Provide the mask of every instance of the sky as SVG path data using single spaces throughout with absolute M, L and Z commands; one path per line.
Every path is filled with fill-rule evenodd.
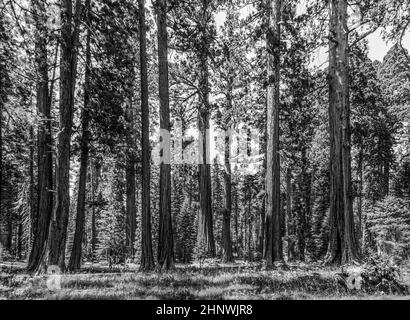
M 381 34 L 381 30 L 377 30 L 376 32 L 368 36 L 367 38 L 369 45 L 369 56 L 372 61 L 377 60 L 382 61 L 384 57 L 387 53 L 389 49 L 393 46 L 393 43 L 386 43 L 383 39 Z M 319 66 L 323 64 L 327 59 L 327 50 L 328 49 L 324 48 L 317 53 L 316 53 L 312 63 L 313 66 Z M 222 11 L 215 16 L 216 24 L 218 27 L 222 26 L 225 19 L 225 15 Z M 297 13 L 300 14 L 304 13 L 306 9 L 306 3 L 310 0 L 301 0 L 297 7 Z M 410 32 L 408 32 L 403 39 L 403 47 L 407 49 L 410 53 Z M 252 6 L 248 5 L 241 9 L 241 17 L 244 17 L 250 14 L 252 10 Z M 151 6 L 151 0 L 147 0 L 148 6 Z
M 368 36 L 369 46 L 369 55 L 372 61 L 373 60 L 377 60 L 382 61 L 384 56 L 385 56 L 389 49 L 393 46 L 393 42 L 387 43 L 382 39 L 381 33 L 381 29 L 376 32 Z M 407 33 L 402 42 L 404 48 L 405 47 L 410 53 L 410 33 Z
M 375 32 L 371 34 L 367 37 L 369 48 L 369 57 L 372 61 L 377 60 L 382 61 L 384 57 L 392 46 L 395 44 L 393 43 L 384 41 L 382 35 L 382 30 L 380 29 Z M 328 58 L 327 48 L 322 48 L 313 54 L 312 59 L 311 67 L 326 67 L 326 62 Z M 222 11 L 215 16 L 216 25 L 220 28 L 223 24 L 225 19 L 225 15 Z M 410 32 L 408 32 L 403 39 L 402 43 L 404 48 L 406 48 L 410 53 Z M 306 0 L 301 0 L 299 5 L 297 7 L 297 14 L 301 14 L 305 12 L 305 4 Z M 246 7 L 241 10 L 241 16 L 244 17 L 250 14 L 252 9 L 250 7 Z

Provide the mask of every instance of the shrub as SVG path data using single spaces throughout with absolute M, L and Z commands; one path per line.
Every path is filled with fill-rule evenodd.
M 364 212 L 367 218 L 367 228 L 372 240 L 365 244 L 377 252 L 380 257 L 382 255 L 399 261 L 405 259 L 409 256 L 410 250 L 410 206 L 409 202 L 400 198 L 389 196 L 382 200 L 373 204 L 367 202 L 364 207 Z
M 385 259 L 377 257 L 373 257 L 363 266 L 363 271 L 361 275 L 363 279 L 364 289 L 367 292 L 381 292 L 387 294 L 404 294 L 408 292 L 408 287 L 403 284 L 400 280 L 400 270 L 396 265 L 392 264 L 390 260 Z

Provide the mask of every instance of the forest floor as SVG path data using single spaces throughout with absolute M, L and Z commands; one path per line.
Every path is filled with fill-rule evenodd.
M 233 299 L 241 300 L 260 299 L 269 300 L 318 299 L 322 300 L 335 299 L 410 299 L 410 294 L 404 295 L 399 295 L 380 292 L 367 293 L 359 291 L 349 291 L 339 278 L 341 268 L 325 268 L 317 266 L 298 264 L 288 264 L 285 270 L 263 271 L 261 264 L 238 262 L 234 264 L 224 264 L 212 263 L 204 265 L 178 265 L 175 271 L 163 274 L 138 272 L 137 265 L 117 266 L 111 269 L 106 265 L 93 265 L 87 264 L 79 274 L 63 274 L 59 280 L 59 287 L 50 289 L 49 276 L 32 276 L 25 274 L 25 264 L 16 262 L 12 263 L 0 263 L 0 299 L 151 299 L 173 299 L 177 300 L 192 299 Z M 401 272 L 401 281 L 410 289 L 410 267 L 405 267 Z

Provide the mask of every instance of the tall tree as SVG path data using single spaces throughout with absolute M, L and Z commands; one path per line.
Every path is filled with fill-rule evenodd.
M 86 8 L 86 23 L 87 27 L 85 53 L 85 65 L 84 88 L 84 104 L 82 112 L 82 131 L 81 146 L 79 183 L 77 201 L 77 211 L 75 232 L 71 254 L 68 269 L 71 271 L 77 271 L 81 266 L 82 248 L 84 232 L 85 218 L 86 186 L 89 152 L 89 145 L 90 135 L 89 128 L 90 88 L 91 66 L 91 26 L 90 22 L 91 8 L 91 0 L 86 0 L 85 6 Z
M 272 267 L 273 263 L 283 260 L 282 245 L 280 193 L 280 169 L 279 146 L 279 103 L 280 93 L 279 88 L 280 78 L 280 32 L 281 10 L 281 0 L 269 0 L 268 5 L 269 23 L 266 37 L 267 39 L 267 57 L 268 55 L 267 70 L 268 83 L 267 92 L 267 154 L 266 177 L 266 209 L 265 250 L 266 268 Z
M 159 209 L 160 213 L 159 230 L 158 255 L 158 261 L 157 270 L 168 270 L 174 268 L 174 251 L 172 227 L 171 204 L 171 178 L 170 155 L 170 120 L 169 97 L 168 66 L 168 44 L 167 21 L 167 0 L 157 0 L 156 7 L 158 34 L 158 56 L 159 78 L 160 121 L 161 136 L 162 142 L 162 161 L 160 165 L 160 205 Z
M 349 100 L 348 55 L 347 0 L 330 0 L 329 5 L 330 14 L 329 29 L 329 72 L 328 76 L 329 86 L 329 111 L 330 145 L 330 235 L 328 251 L 324 260 L 328 263 L 348 263 L 359 259 L 354 228 L 352 200 L 351 169 L 351 133 Z
M 201 0 L 200 9 L 200 19 L 199 26 L 200 30 L 199 61 L 200 74 L 199 79 L 200 103 L 198 114 L 198 126 L 200 138 L 199 143 L 199 156 L 200 162 L 198 166 L 199 174 L 199 183 L 200 213 L 198 227 L 198 245 L 202 246 L 206 246 L 207 253 L 211 256 L 215 256 L 215 245 L 213 229 L 212 204 L 211 173 L 210 152 L 209 129 L 210 106 L 209 97 L 209 73 L 208 64 L 210 48 L 209 44 L 210 40 L 209 24 L 211 19 L 210 4 L 210 0 Z
M 52 214 L 52 194 L 51 192 L 53 184 L 52 145 L 51 120 L 51 113 L 49 100 L 48 75 L 48 57 L 47 52 L 48 30 L 46 23 L 47 19 L 44 1 L 34 0 L 32 2 L 34 20 L 36 29 L 35 44 L 35 55 L 37 79 L 36 100 L 37 112 L 39 116 L 38 137 L 38 184 L 37 188 L 38 192 L 37 200 L 38 202 L 33 225 L 33 233 L 34 237 L 31 251 L 28 262 L 28 271 L 34 271 L 39 265 L 46 241 L 48 236 L 50 221 Z
M 248 79 L 244 76 L 249 70 L 247 67 L 249 61 L 246 60 L 246 49 L 248 49 L 248 45 L 240 17 L 240 13 L 238 9 L 239 1 L 234 1 L 225 4 L 226 18 L 219 37 L 216 48 L 220 53 L 214 58 L 216 67 L 214 74 L 215 94 L 222 96 L 217 101 L 216 118 L 218 126 L 225 132 L 225 137 L 221 146 L 224 154 L 224 172 L 223 176 L 224 186 L 224 202 L 222 226 L 222 260 L 228 262 L 233 262 L 231 228 L 232 204 L 232 182 L 231 157 L 232 131 L 235 125 L 242 120 L 239 118 L 244 115 L 242 111 L 247 104 L 245 101 Z
M 71 140 L 73 120 L 74 99 L 77 65 L 79 29 L 81 6 L 81 0 L 76 1 L 75 9 L 73 14 L 73 7 L 72 0 L 61 0 L 61 33 L 60 80 L 59 78 L 60 86 L 59 108 L 60 118 L 60 130 L 58 134 L 56 180 L 56 200 L 53 211 L 53 215 L 50 228 L 49 240 L 48 264 L 53 265 L 59 265 L 60 269 L 65 270 L 65 252 L 70 204 L 69 181 Z
M 147 51 L 145 7 L 145 0 L 139 0 L 139 16 L 140 38 L 140 66 L 141 88 L 141 113 L 142 133 L 141 137 L 142 153 L 142 206 L 141 229 L 141 270 L 146 271 L 152 270 L 154 267 L 154 263 L 152 247 L 151 219 L 150 194 L 150 154 L 149 129 L 149 123 L 148 82 L 148 70 Z

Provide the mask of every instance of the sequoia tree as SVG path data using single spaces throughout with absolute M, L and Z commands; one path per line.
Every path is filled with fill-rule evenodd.
M 38 189 L 36 212 L 34 213 L 33 230 L 33 243 L 28 262 L 28 271 L 32 272 L 38 268 L 43 253 L 48 235 L 51 216 L 52 214 L 52 194 L 51 192 L 53 184 L 51 119 L 49 97 L 48 56 L 47 52 L 48 30 L 46 23 L 47 19 L 45 6 L 44 2 L 37 0 L 33 0 L 32 3 L 36 34 L 35 49 L 35 56 L 37 80 L 36 91 L 36 106 L 39 119 L 37 144 L 38 148 L 38 182 L 37 191 Z
M 281 4 L 281 0 L 268 0 L 269 23 L 267 33 L 267 54 L 268 58 L 267 67 L 268 84 L 267 91 L 267 148 L 266 181 L 266 208 L 265 251 L 266 267 L 270 268 L 274 262 L 283 261 L 282 245 L 280 193 L 280 170 L 279 147 L 279 85 L 280 81 L 279 77 L 280 69 L 280 34 Z
M 81 5 L 81 0 L 77 0 L 74 13 L 73 10 L 72 0 L 62 0 L 61 7 L 61 37 L 60 41 L 61 45 L 59 89 L 59 102 L 60 124 L 58 135 L 56 173 L 56 200 L 54 205 L 52 221 L 50 227 L 49 241 L 48 264 L 53 265 L 59 265 L 60 269 L 65 270 L 65 252 L 70 204 L 69 183 L 71 139 L 73 122 L 74 98 L 77 65 L 79 28 Z
M 330 0 L 329 5 L 330 14 L 329 29 L 329 69 L 328 73 L 329 91 L 329 115 L 330 149 L 330 235 L 328 251 L 324 261 L 328 263 L 348 263 L 359 259 L 354 228 L 352 198 L 351 171 L 351 133 L 349 100 L 348 57 L 349 53 L 348 42 L 347 13 L 347 0 Z
M 141 113 L 142 133 L 141 137 L 142 153 L 142 207 L 141 230 L 141 270 L 148 271 L 154 268 L 154 262 L 152 248 L 151 219 L 150 196 L 150 153 L 149 130 L 149 114 L 148 91 L 148 79 L 146 31 L 145 10 L 145 0 L 139 0 L 139 16 L 140 38 L 140 66 L 141 88 Z
M 168 270 L 174 268 L 174 254 L 171 209 L 171 177 L 170 154 L 170 120 L 169 97 L 168 64 L 168 44 L 167 21 L 167 0 L 159 0 L 156 2 L 158 34 L 158 57 L 159 79 L 160 120 L 160 124 L 162 144 L 162 160 L 160 166 L 160 210 L 158 252 L 158 261 L 157 270 Z
M 81 265 L 82 248 L 85 220 L 86 183 L 88 166 L 89 150 L 89 111 L 90 93 L 91 59 L 91 48 L 90 44 L 91 40 L 90 20 L 91 8 L 91 0 L 86 0 L 86 18 L 87 28 L 85 52 L 84 100 L 84 107 L 82 111 L 82 130 L 80 164 L 79 184 L 78 188 L 77 207 L 76 225 L 72 249 L 68 268 L 71 271 L 75 271 L 79 269 Z

